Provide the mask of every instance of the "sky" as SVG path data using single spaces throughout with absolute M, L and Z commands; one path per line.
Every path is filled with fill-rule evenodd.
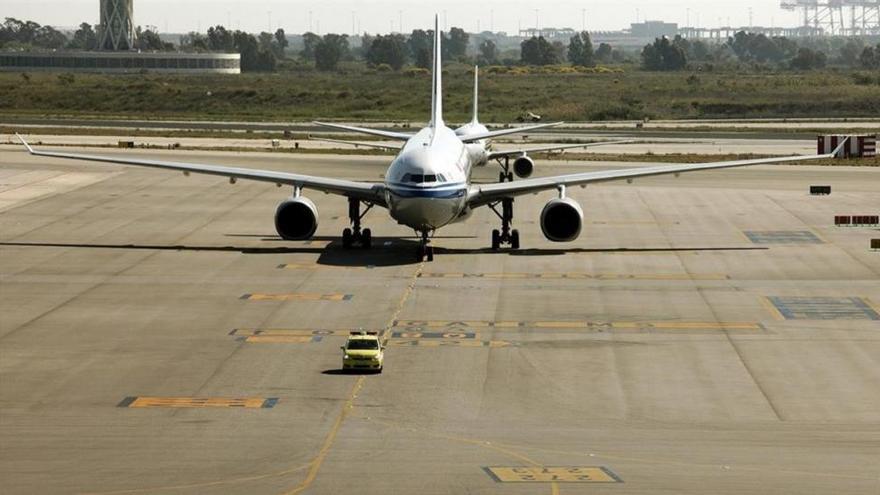
M 448 0 L 444 1 L 362 0 L 285 1 L 257 0 L 134 0 L 135 25 L 154 26 L 163 32 L 205 31 L 209 26 L 220 24 L 253 32 L 283 28 L 289 33 L 312 31 L 321 34 L 362 32 L 381 33 L 431 28 L 435 11 L 440 17 L 441 27 L 459 26 L 470 32 L 491 30 L 515 33 L 522 27 L 568 27 L 595 31 L 624 29 L 637 20 L 660 20 L 703 27 L 749 25 L 750 9 L 754 25 L 773 26 L 797 26 L 799 14 L 781 9 L 779 0 L 709 0 L 693 1 L 637 0 L 530 1 L 518 0 Z M 2 17 L 13 17 L 59 27 L 75 26 L 82 22 L 97 23 L 99 16 L 99 0 L 2 0 Z

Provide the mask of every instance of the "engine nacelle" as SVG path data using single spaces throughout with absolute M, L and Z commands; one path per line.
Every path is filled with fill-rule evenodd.
M 520 178 L 527 178 L 531 176 L 534 170 L 534 161 L 530 157 L 526 156 L 522 156 L 513 161 L 513 169 L 515 174 Z
M 317 230 L 318 224 L 318 213 L 316 207 L 312 201 L 304 197 L 298 197 L 284 201 L 278 206 L 275 216 L 275 225 L 277 233 L 285 240 L 305 240 L 311 238 Z
M 583 211 L 579 204 L 570 198 L 556 198 L 547 203 L 541 213 L 540 222 L 544 236 L 549 240 L 555 242 L 569 242 L 577 239 L 582 229 L 583 221 Z

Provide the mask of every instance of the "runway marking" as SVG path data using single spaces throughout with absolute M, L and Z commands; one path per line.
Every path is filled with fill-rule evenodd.
M 787 320 L 880 320 L 880 314 L 864 299 L 856 297 L 791 297 L 771 296 L 766 299 L 776 308 L 781 316 Z
M 622 479 L 609 469 L 605 467 L 545 467 L 484 467 L 485 472 L 497 482 L 508 483 L 521 483 L 525 482 L 540 483 L 623 483 Z
M 244 294 L 239 298 L 243 300 L 256 301 L 346 301 L 350 301 L 354 296 L 350 294 L 343 294 L 297 293 L 280 293 L 276 294 L 266 293 L 255 293 L 251 294 Z
M 662 280 L 666 281 L 677 280 L 728 280 L 730 275 L 722 274 L 631 274 L 601 273 L 597 274 L 573 272 L 567 273 L 511 273 L 507 272 L 499 273 L 434 273 L 423 273 L 420 278 L 434 278 L 467 279 L 473 278 L 510 280 L 523 279 L 531 280 L 542 279 L 599 280 L 603 281 L 626 280 Z
M 410 332 L 416 332 L 425 329 L 445 328 L 450 330 L 465 331 L 473 329 L 483 329 L 487 328 L 498 329 L 512 328 L 517 329 L 578 329 L 588 331 L 604 331 L 627 330 L 631 331 L 702 330 L 763 331 L 764 327 L 759 323 L 753 322 L 718 322 L 636 321 L 498 321 L 468 321 L 416 320 L 399 320 L 394 323 L 395 328 L 403 328 Z
M 324 336 L 337 335 L 342 335 L 343 331 L 301 330 L 271 329 L 234 329 L 228 335 L 235 337 L 237 341 L 242 341 L 248 343 L 281 343 L 302 344 L 322 342 Z
M 809 231 L 744 231 L 744 233 L 752 243 L 757 244 L 821 244 L 824 242 L 813 233 Z
M 240 328 L 230 331 L 228 335 L 233 336 L 246 337 L 256 335 L 294 336 L 322 337 L 329 336 L 348 336 L 351 330 L 345 329 L 328 330 L 320 329 L 256 329 Z
M 279 398 L 206 398 L 184 397 L 127 397 L 117 405 L 118 407 L 131 408 L 208 408 L 212 407 L 241 408 L 259 408 L 264 409 L 273 408 L 278 402 Z
M 391 339 L 386 344 L 391 347 L 454 347 L 481 348 L 486 347 L 491 348 L 514 347 L 519 345 L 513 342 L 496 340 L 489 341 L 471 340 L 437 339 L 430 340 L 412 339 Z
M 323 339 L 319 336 L 314 337 L 304 336 L 280 335 L 268 335 L 258 334 L 245 337 L 243 342 L 252 343 L 285 343 L 302 344 L 319 342 Z
M 479 334 L 472 332 L 410 332 L 406 331 L 402 332 L 392 332 L 391 338 L 410 339 L 455 339 L 459 340 L 466 339 L 477 339 Z
M 323 265 L 315 263 L 288 263 L 284 264 L 279 264 L 276 269 L 305 270 L 337 270 L 341 271 L 352 270 L 359 270 L 374 269 L 376 265 L 356 266 L 345 266 Z

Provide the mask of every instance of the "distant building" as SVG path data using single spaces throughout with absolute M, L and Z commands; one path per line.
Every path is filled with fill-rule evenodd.
M 150 72 L 157 73 L 198 74 L 210 73 L 223 74 L 241 74 L 241 56 L 237 53 L 192 53 L 158 52 L 143 53 L 135 51 L 135 34 L 133 18 L 133 0 L 100 0 L 101 23 L 98 27 L 98 51 L 92 52 L 85 51 L 19 52 L 0 52 L 0 72 L 21 72 L 32 71 L 123 73 L 135 73 Z
M 214 53 L 168 53 L 164 52 L 152 53 L 122 52 L 0 52 L 0 71 L 9 72 L 36 72 L 40 71 L 71 72 L 130 73 L 152 72 L 157 73 L 178 73 L 201 74 L 205 73 L 228 74 L 237 74 L 241 73 L 240 62 L 240 54 Z
M 651 39 L 665 37 L 673 38 L 679 31 L 677 23 L 668 23 L 661 21 L 647 21 L 640 23 L 635 23 L 631 24 L 630 33 L 634 38 Z

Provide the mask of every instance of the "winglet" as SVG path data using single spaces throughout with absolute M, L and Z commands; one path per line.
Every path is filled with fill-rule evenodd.
M 439 29 L 439 15 L 435 15 L 434 46 L 432 92 L 432 104 L 431 127 L 435 129 L 444 125 L 443 117 L 442 94 L 442 48 L 441 50 L 442 35 Z
M 16 136 L 26 148 L 30 154 L 34 154 L 34 150 L 33 149 L 20 134 L 16 133 L 15 134 Z

